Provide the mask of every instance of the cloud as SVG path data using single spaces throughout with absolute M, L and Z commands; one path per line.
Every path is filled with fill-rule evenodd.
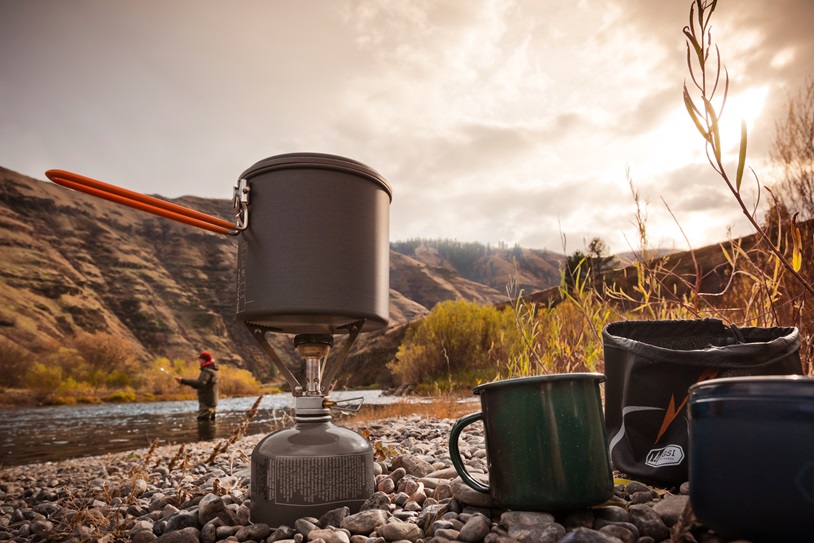
M 38 178 L 47 168 L 65 168 L 147 193 L 225 198 L 240 172 L 269 155 L 301 151 L 334 153 L 359 160 L 380 171 L 394 188 L 390 228 L 394 239 L 422 236 L 488 242 L 515 241 L 528 246 L 559 248 L 561 230 L 573 244 L 599 235 L 615 249 L 626 251 L 633 210 L 624 170 L 628 165 L 643 193 L 652 198 L 651 222 L 655 239 L 683 240 L 659 199 L 662 195 L 696 241 L 718 240 L 739 217 L 705 159 L 704 146 L 682 107 L 681 87 L 687 76 L 683 28 L 691 2 L 485 0 L 475 5 L 457 0 L 394 2 L 383 0 L 339 0 L 317 6 L 293 2 L 183 0 L 130 2 L 44 0 L 36 3 L 0 2 L 0 97 L 4 104 L 0 126 L 0 164 Z M 766 100 L 750 132 L 750 165 L 762 167 L 772 139 L 774 121 L 783 111 L 787 93 L 814 71 L 814 37 L 808 28 L 814 6 L 809 0 L 719 2 L 712 29 L 730 73 L 732 97 L 765 88 Z

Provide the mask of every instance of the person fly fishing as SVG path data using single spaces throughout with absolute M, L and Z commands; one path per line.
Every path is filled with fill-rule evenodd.
M 197 379 L 185 379 L 180 377 L 176 377 L 177 383 L 192 387 L 196 389 L 198 398 L 199 408 L 197 416 L 197 421 L 214 421 L 216 416 L 216 408 L 218 403 L 219 391 L 218 387 L 219 377 L 219 368 L 215 360 L 209 352 L 205 351 L 200 353 L 199 357 L 200 363 L 200 373 Z

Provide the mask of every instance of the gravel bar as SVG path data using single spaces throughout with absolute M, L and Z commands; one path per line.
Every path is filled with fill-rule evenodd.
M 449 458 L 447 441 L 454 420 L 407 417 L 349 426 L 367 434 L 376 452 L 376 491 L 355 515 L 345 507 L 326 512 L 321 518 L 301 518 L 292 527 L 250 523 L 250 454 L 263 435 L 247 436 L 223 448 L 224 442 L 205 442 L 157 447 L 124 453 L 0 469 L 0 540 L 21 543 L 61 542 L 80 543 L 214 543 L 218 542 L 267 543 L 443 543 L 454 541 L 473 543 L 722 543 L 726 542 L 696 521 L 689 506 L 688 484 L 669 492 L 632 481 L 617 479 L 612 499 L 602 506 L 571 512 L 537 512 L 507 511 L 494 507 L 487 496 L 471 489 L 458 478 Z M 482 427 L 478 424 L 467 427 L 461 434 L 460 450 L 471 474 L 485 474 L 487 468 Z

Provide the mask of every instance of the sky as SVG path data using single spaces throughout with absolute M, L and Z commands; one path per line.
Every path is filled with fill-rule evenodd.
M 394 241 L 420 237 L 520 246 L 572 254 L 598 236 L 616 253 L 639 248 L 630 179 L 640 194 L 651 246 L 680 249 L 695 248 L 751 232 L 735 200 L 707 162 L 703 141 L 683 108 L 682 87 L 688 76 L 683 28 L 688 22 L 691 0 L 334 0 L 328 1 L 254 0 L 0 0 L 0 166 L 41 180 L 50 168 L 64 169 L 148 194 L 229 199 L 239 174 L 265 157 L 292 152 L 322 152 L 359 160 L 381 173 L 391 186 L 390 238 Z M 712 19 L 712 35 L 730 75 L 729 102 L 722 121 L 723 146 L 733 172 L 742 118 L 750 129 L 748 163 L 758 176 L 744 180 L 744 191 L 777 180 L 769 156 L 777 122 L 783 118 L 789 100 L 814 73 L 814 3 L 810 0 L 720 0 Z

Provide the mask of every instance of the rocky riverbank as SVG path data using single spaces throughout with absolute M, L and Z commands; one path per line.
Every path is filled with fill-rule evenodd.
M 0 469 L 0 541 L 95 543 L 214 543 L 220 541 L 302 543 L 480 542 L 489 543 L 629 543 L 683 542 L 720 543 L 724 541 L 693 520 L 689 506 L 686 485 L 674 494 L 629 481 L 618 482 L 612 501 L 600 507 L 567 513 L 508 512 L 493 508 L 487 497 L 470 489 L 460 481 L 451 465 L 446 445 L 453 420 L 426 420 L 416 417 L 378 421 L 359 429 L 373 442 L 377 456 L 377 491 L 356 515 L 341 507 L 318 518 L 302 518 L 291 527 L 249 523 L 249 455 L 262 436 L 245 437 L 223 448 L 224 441 L 160 447 L 128 453 Z M 484 440 L 479 424 L 466 427 L 459 446 L 472 474 L 486 471 Z

